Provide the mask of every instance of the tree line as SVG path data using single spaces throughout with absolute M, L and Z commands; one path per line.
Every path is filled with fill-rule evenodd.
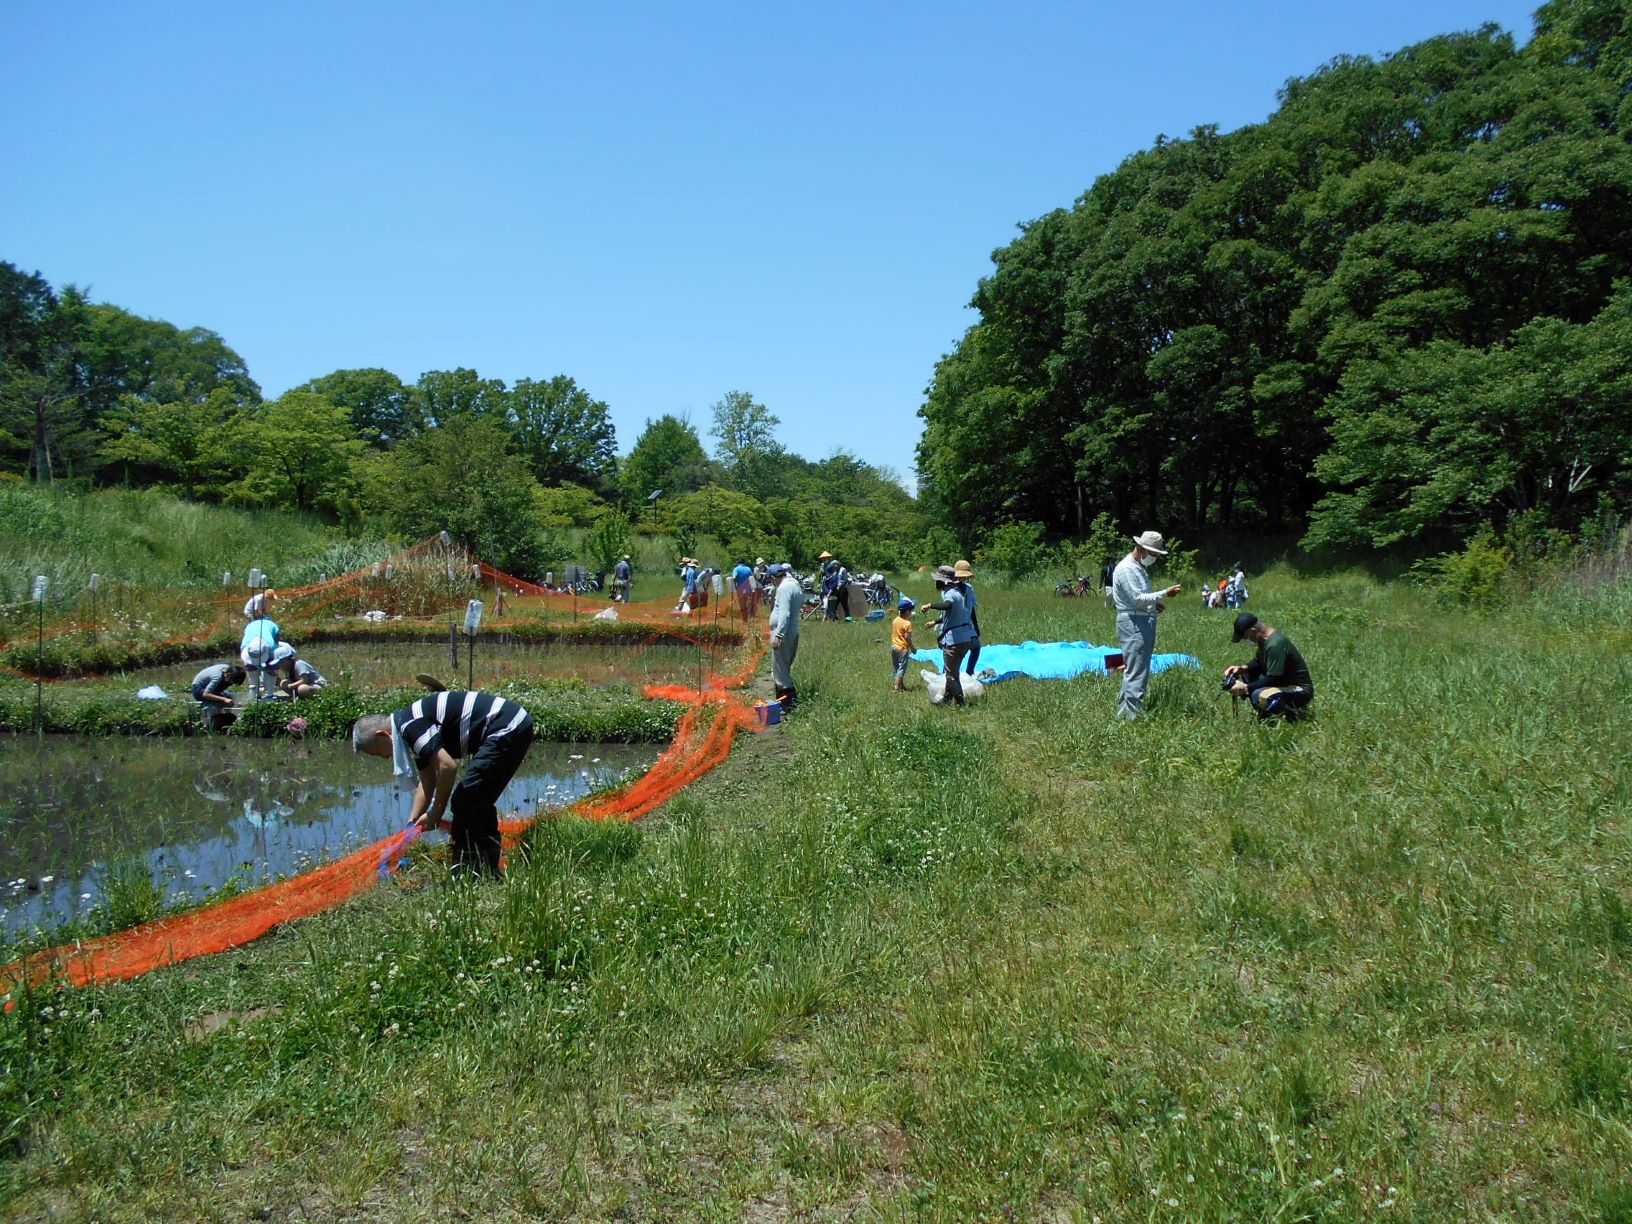
M 633 527 L 668 532 L 689 553 L 710 537 L 718 549 L 778 553 L 805 564 L 822 549 L 847 547 L 881 565 L 895 564 L 918 546 L 917 506 L 893 475 L 841 451 L 815 463 L 790 453 L 775 438 L 778 417 L 746 391 L 727 392 L 711 411 L 712 456 L 692 423 L 671 413 L 649 421 L 627 455 L 620 458 L 609 407 L 566 375 L 506 383 L 466 368 L 428 371 L 410 384 L 384 369 L 341 369 L 266 400 L 241 357 L 215 332 L 146 319 L 0 262 L 0 478 L 52 484 L 158 487 L 196 501 L 283 508 L 325 516 L 355 531 L 378 530 L 413 539 L 446 529 L 500 567 L 530 577 L 575 558 L 563 528 L 591 529 L 590 541 L 615 557 Z
M 1342 57 L 1284 87 L 1269 120 L 1226 134 L 1205 126 L 1132 155 L 1072 204 L 1021 226 L 973 295 L 979 319 L 938 366 L 921 412 L 920 497 L 968 545 L 1008 523 L 1082 537 L 1099 514 L 1195 534 L 1214 527 L 1299 533 L 1307 547 L 1429 549 L 1524 516 L 1566 532 L 1624 509 L 1632 493 L 1632 146 L 1632 10 L 1618 0 L 1554 0 L 1536 12 L 1534 38 L 1521 49 L 1495 26 L 1431 39 L 1381 59 Z

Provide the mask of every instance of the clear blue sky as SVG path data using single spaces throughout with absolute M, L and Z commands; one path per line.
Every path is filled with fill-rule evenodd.
M 13 0 L 0 7 L 7 83 L 0 95 L 0 257 L 140 314 L 221 332 L 270 396 L 337 367 L 383 366 L 411 381 L 426 369 L 466 366 L 507 381 L 566 373 L 610 405 L 625 452 L 648 417 L 681 412 L 706 436 L 710 405 L 729 389 L 747 389 L 782 418 L 781 441 L 813 459 L 841 447 L 911 476 L 921 398 L 936 363 L 974 319 L 966 301 L 1017 223 L 1069 202 L 1131 152 L 1206 122 L 1229 129 L 1267 117 L 1279 85 L 1340 53 L 1382 54 L 1431 35 L 1493 21 L 1527 39 L 1533 5 L 1512 0 L 1267 0 L 1263 2 L 694 4 L 73 2 Z

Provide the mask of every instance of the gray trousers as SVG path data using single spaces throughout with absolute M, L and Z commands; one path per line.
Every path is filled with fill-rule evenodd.
M 1156 617 L 1152 614 L 1119 613 L 1116 619 L 1118 639 L 1124 658 L 1124 666 L 1119 703 L 1116 710 L 1116 717 L 1129 720 L 1137 719 L 1142 711 L 1148 683 L 1156 633 Z
M 795 687 L 791 675 L 791 668 L 798 650 L 799 638 L 797 634 L 782 637 L 780 645 L 772 649 L 773 683 L 778 690 Z

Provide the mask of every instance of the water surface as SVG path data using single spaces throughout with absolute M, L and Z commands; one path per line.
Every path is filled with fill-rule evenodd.
M 171 897 L 197 899 L 233 879 L 251 885 L 291 874 L 369 843 L 406 825 L 413 785 L 397 786 L 384 759 L 356 756 L 345 743 L 277 741 L 204 737 L 120 737 L 92 740 L 66 736 L 0 737 L 0 901 L 5 931 L 15 933 L 84 913 L 101 902 L 109 866 L 144 868 Z M 505 793 L 500 809 L 551 809 L 648 766 L 659 750 L 656 746 L 536 743 Z

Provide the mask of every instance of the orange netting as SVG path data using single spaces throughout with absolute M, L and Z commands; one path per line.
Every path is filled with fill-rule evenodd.
M 456 542 L 431 537 L 376 563 L 311 584 L 274 588 L 267 613 L 291 639 L 315 632 L 331 640 L 351 632 L 366 633 L 374 622 L 417 624 L 429 631 L 463 617 L 468 599 L 484 600 L 483 632 L 501 632 L 520 625 L 590 619 L 610 606 L 618 621 L 685 637 L 687 625 L 743 623 L 740 605 L 729 591 L 720 597 L 703 588 L 694 607 L 684 614 L 678 611 L 679 580 L 641 579 L 640 590 L 667 589 L 666 595 L 613 604 L 604 592 L 579 593 L 552 588 L 507 574 L 477 557 Z M 0 646 L 8 646 L 9 659 L 0 670 L 32 681 L 37 670 L 30 648 L 38 646 L 49 660 L 51 646 L 67 639 L 110 641 L 153 658 L 155 651 L 181 646 L 189 657 L 219 652 L 242 624 L 246 589 L 156 590 L 106 582 L 94 617 L 88 593 L 69 613 L 46 624 L 42 633 L 17 632 L 9 644 L 0 630 Z M 764 611 L 755 601 L 747 620 L 763 620 Z M 126 665 L 116 660 L 108 665 L 121 671 Z
M 129 979 L 166 965 L 240 946 L 284 922 L 316 914 L 355 896 L 390 874 L 419 834 L 411 827 L 314 870 L 223 901 L 90 940 L 45 950 L 0 968 L 0 992 L 56 980 L 80 986 Z M 758 712 L 738 690 L 756 674 L 764 659 L 765 635 L 744 625 L 736 648 L 725 647 L 699 675 L 698 686 L 647 685 L 645 696 L 687 704 L 672 741 L 645 775 L 623 788 L 585 798 L 559 812 L 596 820 L 630 820 L 651 812 L 727 758 L 737 729 L 760 727 Z M 724 609 L 699 608 L 688 621 L 677 617 L 666 601 L 614 605 L 621 621 L 668 636 L 688 636 L 687 628 L 723 617 Z M 482 566 L 484 579 L 507 584 L 519 597 L 553 601 L 568 599 Z M 352 575 L 286 593 L 289 600 L 318 597 L 357 577 Z M 533 821 L 524 817 L 500 822 L 505 845 L 513 848 Z M 740 615 L 732 600 L 730 614 Z

